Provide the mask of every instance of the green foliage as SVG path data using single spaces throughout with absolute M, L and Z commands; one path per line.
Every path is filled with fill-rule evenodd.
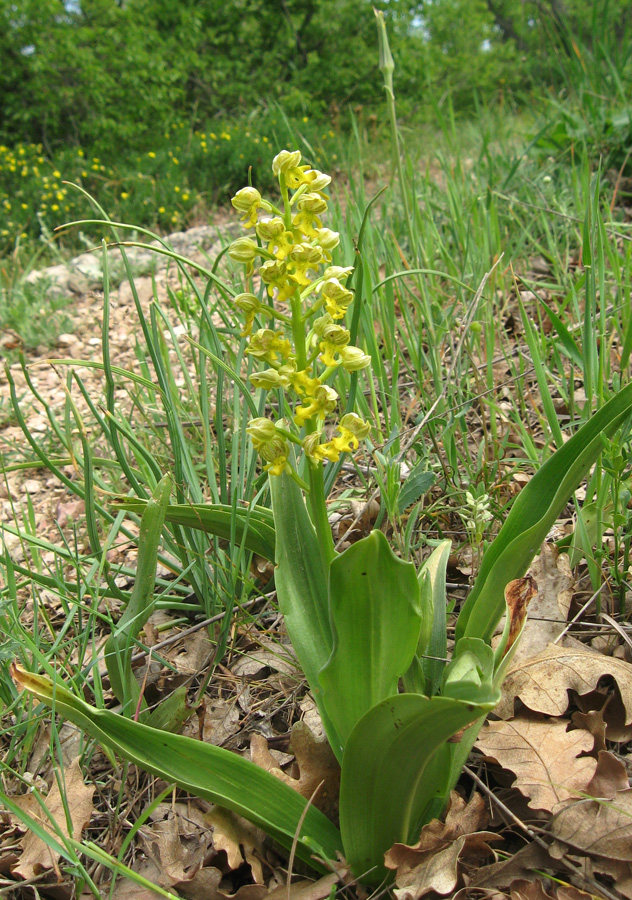
M 173 232 L 204 219 L 208 210 L 247 180 L 249 169 L 262 188 L 273 186 L 268 163 L 270 154 L 290 142 L 309 147 L 315 164 L 334 164 L 340 152 L 340 137 L 328 126 L 306 116 L 297 121 L 290 121 L 278 108 L 254 110 L 251 115 L 238 120 L 211 123 L 208 128 L 194 129 L 180 118 L 155 135 L 155 141 L 141 152 L 121 154 L 119 147 L 107 141 L 102 147 L 103 155 L 97 146 L 56 148 L 49 155 L 41 144 L 0 145 L 0 254 L 19 246 L 22 252 L 63 223 L 85 217 L 87 201 L 72 185 L 78 185 L 106 207 L 114 221 L 127 221 L 166 233 Z M 77 232 L 67 232 L 54 238 L 61 246 L 78 247 Z M 84 233 L 95 242 L 108 233 L 103 229 L 85 225 Z

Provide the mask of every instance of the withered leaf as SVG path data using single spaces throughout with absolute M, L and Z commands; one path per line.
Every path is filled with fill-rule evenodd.
M 510 669 L 503 685 L 503 695 L 495 713 L 505 719 L 513 714 L 514 699 L 518 696 L 529 709 L 549 715 L 562 716 L 568 707 L 568 691 L 573 690 L 582 695 L 594 690 L 602 676 L 610 675 L 616 680 L 626 711 L 626 724 L 632 722 L 632 665 L 620 659 L 605 656 L 582 646 L 564 647 L 549 645 L 546 649 L 533 658 L 523 660 Z
M 263 873 L 261 861 L 265 856 L 263 844 L 265 839 L 265 834 L 245 819 L 228 810 L 216 806 L 205 815 L 205 819 L 213 828 L 213 846 L 216 851 L 225 851 L 229 867 L 234 870 L 238 868 L 245 862 L 249 865 L 252 873 L 253 879 L 258 885 L 263 883 Z
M 475 793 L 468 804 L 453 790 L 445 823 L 435 819 L 423 827 L 419 842 L 414 846 L 395 844 L 385 855 L 385 866 L 396 870 L 395 881 L 397 887 L 394 892 L 398 900 L 416 900 L 431 891 L 444 895 L 450 894 L 457 885 L 465 866 L 493 854 L 488 842 L 502 840 L 500 836 L 490 832 L 476 830 L 487 822 L 485 802 L 481 795 Z
M 612 860 L 632 862 L 632 789 L 618 791 L 612 800 L 579 800 L 560 810 L 551 821 L 551 832 L 561 841 L 583 852 L 605 857 Z
M 517 717 L 509 721 L 495 721 L 486 723 L 480 734 L 476 745 L 482 753 L 516 775 L 515 787 L 530 798 L 529 806 L 534 809 L 555 810 L 561 803 L 578 796 L 578 791 L 583 791 L 595 772 L 597 761 L 590 757 L 577 758 L 580 753 L 591 751 L 594 741 L 589 733 L 581 730 L 567 731 L 565 720 L 546 719 L 527 715 Z
M 262 735 L 253 734 L 251 740 L 251 758 L 258 765 L 270 772 L 305 797 L 310 799 L 318 787 L 312 803 L 333 820 L 337 820 L 340 779 L 340 766 L 326 739 L 317 739 L 306 724 L 300 721 L 293 726 L 291 738 L 291 748 L 294 753 L 299 770 L 298 778 L 291 777 L 280 769 L 276 760 L 269 751 L 266 739 Z
M 290 900 L 320 900 L 331 895 L 332 889 L 339 881 L 339 876 L 335 873 L 331 873 L 326 875 L 314 882 L 305 880 L 292 883 L 289 888 L 285 885 L 281 885 L 269 892 L 266 896 L 266 900 L 285 900 L 289 894 Z
M 541 553 L 534 559 L 528 573 L 534 579 L 537 586 L 537 595 L 529 603 L 528 616 L 512 664 L 512 669 L 516 668 L 522 660 L 533 658 L 560 635 L 566 621 L 571 600 L 574 581 L 566 554 L 559 554 L 554 545 L 542 544 Z
M 42 826 L 54 836 L 51 820 L 56 823 L 56 828 L 68 836 L 79 839 L 84 828 L 88 825 L 93 809 L 92 799 L 95 787 L 84 783 L 81 767 L 77 756 L 64 771 L 61 792 L 57 779 L 45 799 L 48 815 L 43 812 L 38 803 L 35 809 L 31 803 L 28 813 L 39 821 Z M 55 867 L 59 858 L 33 831 L 28 831 L 21 841 L 22 853 L 18 863 L 12 869 L 12 874 L 25 879 L 31 879 L 47 869 Z M 71 825 L 71 834 L 69 835 L 66 814 L 67 809 Z M 22 798 L 14 798 L 19 805 Z

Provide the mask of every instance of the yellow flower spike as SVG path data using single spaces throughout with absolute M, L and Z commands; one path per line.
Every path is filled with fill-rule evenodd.
M 339 282 L 337 278 L 331 278 L 323 283 L 322 290 L 322 294 L 325 299 L 325 303 L 327 311 L 334 319 L 340 319 L 344 318 L 347 308 L 353 300 L 353 293 L 347 289 Z
M 368 367 L 371 363 L 371 357 L 355 345 L 347 346 L 340 350 L 341 362 L 342 366 L 349 372 L 356 372 Z
M 260 329 L 251 336 L 246 353 L 271 363 L 275 362 L 279 355 L 286 360 L 290 356 L 292 348 L 290 342 L 280 334 L 270 329 Z
M 231 200 L 231 204 L 235 209 L 244 214 L 241 219 L 246 228 L 256 226 L 258 218 L 258 211 L 262 205 L 262 198 L 260 192 L 253 187 L 246 187 L 239 190 Z
M 296 424 L 300 427 L 304 425 L 306 421 L 316 416 L 320 419 L 324 418 L 327 414 L 333 412 L 336 406 L 338 398 L 337 392 L 329 386 L 320 384 L 315 390 L 310 403 L 297 407 L 295 411 L 294 420 Z

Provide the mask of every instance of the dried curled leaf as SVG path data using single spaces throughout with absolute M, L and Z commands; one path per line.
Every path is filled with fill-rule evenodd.
M 88 825 L 93 809 L 92 799 L 96 787 L 84 783 L 81 767 L 77 756 L 65 770 L 62 785 L 55 781 L 45 800 L 47 816 L 31 794 L 15 799 L 18 804 L 22 806 L 21 800 L 27 801 L 25 812 L 40 822 L 43 827 L 54 835 L 52 821 L 60 833 L 68 835 L 67 811 L 70 819 L 71 827 L 71 837 L 79 840 L 82 830 Z M 21 840 L 22 853 L 18 863 L 12 869 L 12 874 L 27 880 L 35 877 L 47 869 L 56 867 L 59 857 L 30 829 Z
M 503 839 L 494 833 L 478 830 L 487 824 L 488 819 L 485 802 L 481 795 L 475 794 L 467 805 L 458 793 L 453 791 L 450 800 L 450 806 L 444 823 L 435 819 L 423 827 L 419 842 L 414 846 L 395 844 L 385 855 L 385 866 L 396 870 L 395 881 L 397 887 L 394 892 L 398 900 L 415 900 L 432 891 L 442 895 L 450 894 L 456 886 L 466 864 L 494 854 L 488 842 Z
M 509 718 L 513 713 L 514 699 L 519 697 L 530 710 L 554 716 L 563 716 L 568 706 L 568 690 L 575 690 L 580 696 L 594 690 L 601 678 L 608 675 L 616 680 L 626 712 L 626 724 L 632 723 L 632 665 L 620 659 L 605 656 L 583 647 L 562 647 L 552 644 L 532 659 L 523 659 L 509 671 L 503 686 L 503 696 L 495 711 L 501 718 Z

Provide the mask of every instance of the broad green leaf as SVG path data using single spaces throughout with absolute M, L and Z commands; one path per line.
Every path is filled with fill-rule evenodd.
M 291 848 L 298 833 L 297 854 L 314 868 L 322 868 L 312 859 L 312 854 L 323 859 L 335 859 L 342 849 L 339 831 L 322 813 L 291 788 L 260 767 L 234 753 L 198 740 L 157 730 L 104 709 L 95 709 L 49 678 L 13 666 L 12 672 L 15 682 L 118 755 L 193 794 L 240 814 L 261 828 L 286 848 Z
M 214 504 L 194 504 L 188 505 L 176 504 L 167 506 L 166 517 L 167 522 L 201 530 L 230 541 L 234 522 L 235 543 L 243 543 L 246 549 L 270 560 L 275 560 L 275 528 L 271 510 L 258 506 L 252 508 L 240 507 L 233 509 L 230 505 Z M 145 507 L 147 501 L 135 498 L 116 498 L 112 503 L 118 508 L 141 514 Z
M 449 754 L 442 750 L 449 739 L 491 710 L 496 703 L 473 704 L 446 697 L 425 697 L 415 694 L 400 694 L 389 698 L 374 707 L 357 723 L 346 744 L 342 767 L 340 798 L 340 823 L 346 857 L 358 879 L 377 884 L 388 876 L 383 863 L 384 853 L 396 842 L 408 843 L 417 839 L 427 811 L 433 805 L 443 805 L 451 776 Z M 442 754 L 439 763 L 433 763 L 436 752 Z
M 327 588 L 328 574 L 324 568 L 316 534 L 305 505 L 301 488 L 290 476 L 284 474 L 269 478 L 276 533 L 276 558 L 275 580 L 278 600 L 288 634 L 322 717 L 326 733 L 335 752 L 340 743 L 334 727 L 324 709 L 322 691 L 317 675 L 330 657 L 333 643 L 328 608 Z
M 333 649 L 331 657 L 318 676 L 324 692 L 324 706 L 341 739 L 341 751 L 356 722 L 373 706 L 397 692 L 398 680 L 409 667 L 417 647 L 421 621 L 419 589 L 415 567 L 395 556 L 381 531 L 374 531 L 331 561 L 329 577 L 329 605 L 333 634 Z
M 581 482 L 602 451 L 601 433 L 612 434 L 622 423 L 632 408 L 632 382 L 607 403 L 560 448 L 546 461 L 517 497 L 501 530 L 484 555 L 479 574 L 457 621 L 456 636 L 457 640 L 466 635 L 489 641 L 505 609 L 504 589 L 511 580 L 523 576 L 544 539 L 571 495 Z

